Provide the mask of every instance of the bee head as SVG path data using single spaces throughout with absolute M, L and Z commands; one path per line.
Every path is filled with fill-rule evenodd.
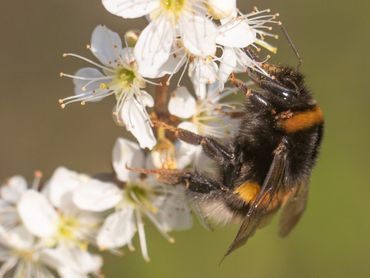
M 271 109 L 272 108 L 277 111 L 284 111 L 288 110 L 297 111 L 309 109 L 316 105 L 316 103 L 311 94 L 305 86 L 303 75 L 297 70 L 290 67 L 269 66 L 268 72 L 273 78 L 259 76 L 256 82 L 262 90 L 254 93 L 255 97 L 254 98 L 258 102 L 267 108 Z

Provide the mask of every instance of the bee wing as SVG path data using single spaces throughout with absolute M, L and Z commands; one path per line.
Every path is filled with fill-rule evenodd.
M 233 251 L 242 246 L 246 243 L 249 237 L 253 235 L 261 223 L 261 221 L 266 214 L 267 211 L 272 200 L 281 187 L 282 186 L 285 169 L 287 155 L 286 146 L 286 141 L 284 138 L 274 152 L 275 154 L 273 160 L 263 184 L 261 190 L 258 195 L 255 201 L 252 203 L 248 213 L 241 226 L 234 240 L 228 249 L 224 257 L 224 258 L 233 252 Z
M 280 226 L 279 232 L 280 236 L 284 237 L 288 235 L 298 222 L 304 211 L 306 207 L 309 189 L 308 184 L 308 179 L 296 186 L 294 190 L 292 195 L 287 200 L 281 215 L 279 226 Z

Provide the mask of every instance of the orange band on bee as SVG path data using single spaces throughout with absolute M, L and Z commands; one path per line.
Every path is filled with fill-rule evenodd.
M 323 122 L 323 114 L 321 109 L 317 106 L 312 110 L 303 112 L 298 112 L 293 114 L 290 118 L 286 119 L 283 119 L 279 121 L 280 126 L 288 133 L 292 133 L 307 129 L 312 127 Z
M 249 181 L 246 182 L 242 184 L 234 190 L 234 193 L 239 195 L 240 198 L 247 203 L 254 201 L 258 194 L 260 190 L 260 185 L 257 183 Z

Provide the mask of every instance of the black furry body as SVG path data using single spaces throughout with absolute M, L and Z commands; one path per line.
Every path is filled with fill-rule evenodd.
M 245 244 L 247 240 L 263 222 L 265 218 L 283 206 L 280 233 L 284 236 L 288 234 L 298 221 L 304 210 L 308 194 L 308 182 L 313 167 L 316 161 L 323 133 L 323 117 L 320 109 L 310 93 L 305 86 L 303 76 L 296 70 L 289 67 L 280 67 L 266 64 L 265 69 L 274 79 L 255 72 L 250 72 L 250 76 L 256 85 L 256 90 L 248 89 L 243 82 L 233 79 L 231 81 L 246 94 L 245 109 L 237 135 L 228 142 L 220 142 L 210 137 L 204 137 L 182 129 L 166 127 L 174 132 L 179 139 L 194 145 L 201 145 L 205 154 L 214 160 L 218 166 L 217 178 L 211 178 L 204 173 L 184 171 L 176 174 L 164 173 L 161 178 L 164 182 L 171 184 L 181 183 L 186 185 L 189 197 L 199 206 L 200 213 L 206 218 L 211 218 L 223 224 L 236 219 L 242 222 L 241 228 L 226 255 Z M 254 188 L 258 188 L 258 192 L 254 193 Z

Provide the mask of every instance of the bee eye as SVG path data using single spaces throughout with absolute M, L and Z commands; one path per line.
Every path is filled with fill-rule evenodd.
M 282 97 L 284 100 L 288 100 L 292 98 L 292 93 L 291 92 L 283 91 L 281 93 Z

